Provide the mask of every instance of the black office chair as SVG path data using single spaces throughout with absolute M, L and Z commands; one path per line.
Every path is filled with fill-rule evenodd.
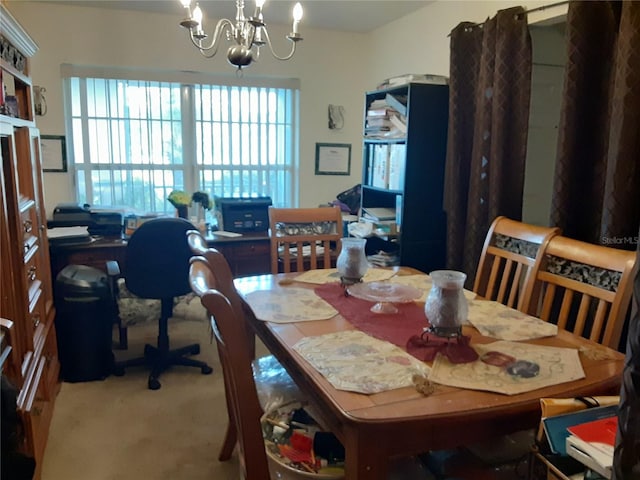
M 194 228 L 190 222 L 180 218 L 159 218 L 145 222 L 133 234 L 128 242 L 125 258 L 126 268 L 123 276 L 127 289 L 137 297 L 161 300 L 161 311 L 157 346 L 145 345 L 144 356 L 116 363 L 114 370 L 114 375 L 124 375 L 124 369 L 131 366 L 148 365 L 151 371 L 148 380 L 149 389 L 156 390 L 161 387 L 158 376 L 173 365 L 193 366 L 201 369 L 202 374 L 211 374 L 213 369 L 204 362 L 184 357 L 188 355 L 197 355 L 201 351 L 198 343 L 173 350 L 169 350 L 168 320 L 173 314 L 174 298 L 191 292 L 189 281 L 189 261 L 192 255 L 187 239 L 186 232 Z

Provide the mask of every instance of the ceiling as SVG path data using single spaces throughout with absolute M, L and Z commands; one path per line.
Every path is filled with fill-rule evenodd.
M 303 36 L 305 26 L 321 29 L 363 33 L 370 31 L 413 12 L 429 4 L 433 0 L 415 0 L 411 1 L 397 0 L 301 0 L 304 12 L 300 30 Z M 172 14 L 181 19 L 184 15 L 184 10 L 179 0 L 39 0 L 44 2 L 71 5 Z M 287 24 L 292 21 L 292 10 L 295 0 L 267 0 L 263 8 L 265 23 Z M 198 0 L 205 16 L 203 24 L 213 18 L 235 18 L 236 7 L 234 0 Z M 254 1 L 248 0 L 245 3 L 245 15 L 249 16 L 253 13 Z

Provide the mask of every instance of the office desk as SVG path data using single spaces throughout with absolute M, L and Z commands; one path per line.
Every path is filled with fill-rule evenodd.
M 221 252 L 227 260 L 235 277 L 250 275 L 256 275 L 270 272 L 270 246 L 267 232 L 245 234 L 240 237 L 224 237 L 210 234 L 207 238 L 207 243 Z M 119 237 L 96 237 L 91 243 L 50 245 L 50 251 L 52 278 L 55 279 L 57 275 L 66 265 L 73 264 L 86 265 L 104 270 L 107 260 L 117 260 L 123 272 L 126 267 L 125 261 L 126 239 Z
M 438 385 L 434 394 L 425 397 L 411 387 L 402 388 L 369 395 L 360 394 L 336 389 L 294 350 L 293 346 L 302 338 L 321 335 L 355 328 L 339 314 L 328 320 L 278 324 L 251 319 L 251 325 L 266 347 L 277 357 L 306 395 L 323 423 L 332 430 L 344 445 L 346 452 L 346 479 L 382 480 L 386 477 L 390 457 L 411 455 L 435 449 L 445 449 L 491 439 L 500 435 L 537 426 L 540 419 L 539 397 L 569 397 L 619 393 L 624 360 L 623 354 L 605 349 L 610 358 L 600 359 L 589 358 L 581 353 L 580 357 L 586 378 L 514 395 L 507 395 Z M 298 274 L 281 274 L 240 278 L 235 281 L 236 289 L 244 295 L 257 290 L 277 290 L 287 288 L 287 280 Z M 528 341 L 527 343 L 569 348 L 591 347 L 596 349 L 605 348 L 567 331 L 560 331 L 557 336 Z M 471 336 L 471 344 L 490 343 L 495 339 L 481 336 L 474 327 L 464 327 L 464 334 Z M 313 288 L 317 285 L 294 283 L 295 288 Z M 418 273 L 403 267 L 399 273 Z

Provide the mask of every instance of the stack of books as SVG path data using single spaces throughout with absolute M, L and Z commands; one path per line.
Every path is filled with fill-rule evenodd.
M 405 143 L 397 143 L 393 144 L 377 144 L 369 147 L 369 157 L 367 165 L 367 176 L 365 182 L 367 185 L 380 188 L 394 190 L 403 190 L 405 181 L 406 147 Z
M 388 94 L 382 99 L 374 100 L 369 106 L 367 110 L 365 129 L 364 133 L 365 137 L 380 138 L 401 138 L 406 136 L 407 128 L 406 116 L 407 112 L 407 99 L 406 95 L 394 95 Z
M 617 413 L 618 405 L 611 405 L 601 407 L 591 408 L 569 413 L 543 418 L 543 426 L 552 453 L 562 456 L 568 456 L 578 461 L 587 469 L 606 479 L 611 479 L 615 440 L 617 428 Z
M 417 74 L 406 74 L 400 75 L 386 79 L 378 85 L 378 89 L 389 88 L 404 85 L 411 83 L 423 83 L 444 85 L 448 85 L 448 78 L 445 76 L 429 74 Z
M 566 440 L 566 444 L 567 454 L 576 459 L 592 470 L 598 473 L 607 479 L 611 478 L 616 434 L 618 421 L 617 414 L 604 418 L 576 425 L 568 428 L 570 434 Z

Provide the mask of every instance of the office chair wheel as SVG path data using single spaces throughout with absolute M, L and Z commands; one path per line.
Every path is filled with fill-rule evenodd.
M 151 390 L 157 390 L 161 388 L 161 383 L 154 377 L 149 377 L 148 382 L 148 388 Z
M 213 371 L 212 367 L 211 367 L 207 365 L 202 367 L 201 368 L 201 373 L 205 375 L 211 374 Z

